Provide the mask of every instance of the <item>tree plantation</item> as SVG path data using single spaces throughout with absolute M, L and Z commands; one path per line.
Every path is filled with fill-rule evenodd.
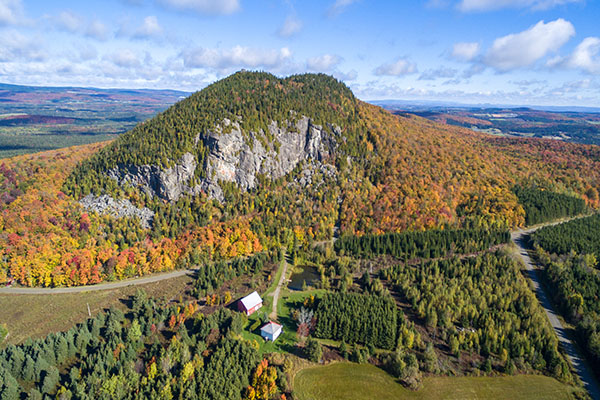
M 538 188 L 532 188 L 515 186 L 514 191 L 525 211 L 525 221 L 527 225 L 533 225 L 566 217 L 576 216 L 586 212 L 586 204 L 583 199 Z
M 383 297 L 375 295 L 350 293 L 332 293 L 326 295 L 319 301 L 315 315 L 317 321 L 314 333 L 316 337 L 342 340 L 348 343 L 359 343 L 385 349 L 393 349 L 396 345 L 398 319 L 404 316 L 398 315 L 398 311 L 394 302 L 389 296 Z
M 506 231 L 464 230 L 431 230 L 423 232 L 415 232 L 393 233 L 380 235 L 342 236 L 335 244 L 335 248 L 338 252 L 342 250 L 348 253 L 364 257 L 374 255 L 388 254 L 403 260 L 419 258 L 436 258 L 445 256 L 452 253 L 463 254 L 486 250 L 493 246 L 508 243 L 510 239 L 510 233 Z
M 532 236 L 533 242 L 551 254 L 563 255 L 574 251 L 579 254 L 594 254 L 596 258 L 600 257 L 600 215 L 594 215 L 592 216 L 578 219 L 553 226 L 544 227 L 535 232 Z
M 542 310 L 515 263 L 509 256 L 498 253 L 490 253 L 481 256 L 428 262 L 417 266 L 406 266 L 402 264 L 381 272 L 382 276 L 397 288 L 399 295 L 407 301 L 418 317 L 424 319 L 425 325 L 430 332 L 441 337 L 455 355 L 459 356 L 463 351 L 476 354 L 507 370 L 517 368 L 526 370 L 531 368 L 549 373 L 561 380 L 568 381 L 572 379 L 567 363 L 558 351 L 558 342 Z

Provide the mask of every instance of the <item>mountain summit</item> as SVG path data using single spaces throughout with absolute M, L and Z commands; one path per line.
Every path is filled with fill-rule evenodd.
M 193 216 L 190 221 L 198 223 L 217 216 L 222 220 L 254 213 L 279 222 L 274 225 L 308 229 L 313 237 L 329 237 L 336 225 L 344 232 L 363 233 L 441 227 L 446 225 L 496 227 L 518 226 L 524 223 L 524 213 L 512 188 L 516 185 L 533 185 L 580 197 L 599 183 L 596 173 L 581 176 L 579 168 L 598 163 L 599 155 L 596 148 L 552 142 L 495 138 L 458 128 L 433 123 L 417 117 L 399 117 L 358 100 L 342 82 L 323 74 L 308 74 L 279 78 L 268 73 L 241 71 L 217 82 L 181 101 L 149 121 L 140 124 L 76 168 L 63 186 L 66 192 L 80 198 L 87 196 L 85 204 L 93 205 L 100 195 L 107 195 L 119 203 L 117 207 L 139 207 L 130 215 L 138 215 L 147 208 L 158 214 L 175 215 L 182 211 L 182 204 L 203 203 L 202 221 Z M 213 203 L 209 212 L 205 206 Z

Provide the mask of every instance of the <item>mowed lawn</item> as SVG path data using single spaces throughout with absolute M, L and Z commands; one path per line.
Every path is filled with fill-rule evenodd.
M 193 279 L 188 276 L 184 276 L 138 286 L 129 286 L 124 288 L 76 293 L 35 295 L 23 294 L 0 294 L 0 324 L 6 323 L 9 333 L 6 343 L 20 344 L 28 338 L 38 338 L 43 337 L 52 332 L 68 330 L 73 326 L 84 321 L 88 318 L 88 303 L 92 317 L 113 306 L 125 310 L 128 302 L 138 289 L 144 289 L 151 296 L 159 298 L 164 297 L 168 300 L 175 299 L 185 295 Z
M 418 392 L 406 389 L 385 372 L 370 364 L 337 363 L 324 366 L 312 367 L 299 371 L 294 380 L 294 394 L 296 400 L 312 400 L 397 399 L 508 399 L 512 400 L 525 399 L 531 400 L 552 399 L 568 399 L 572 393 L 578 389 L 563 384 L 552 378 L 538 375 L 524 375 L 497 377 L 441 377 L 425 378 L 423 386 Z

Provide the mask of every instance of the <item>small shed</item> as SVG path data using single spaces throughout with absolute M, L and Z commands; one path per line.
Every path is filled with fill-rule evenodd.
M 264 325 L 261 329 L 261 336 L 266 339 L 264 340 L 269 340 L 274 341 L 279 337 L 283 330 L 281 325 L 272 321 L 269 321 L 268 323 Z
M 259 294 L 255 291 L 241 299 L 238 303 L 238 311 L 245 312 L 248 316 L 250 315 L 262 307 L 263 302 Z

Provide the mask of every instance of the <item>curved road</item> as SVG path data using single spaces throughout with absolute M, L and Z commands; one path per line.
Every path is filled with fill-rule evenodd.
M 18 287 L 6 287 L 0 288 L 0 294 L 53 294 L 76 293 L 103 290 L 115 289 L 129 286 L 146 284 L 174 278 L 194 273 L 197 269 L 186 269 L 163 273 L 153 274 L 149 276 L 124 280 L 113 282 L 102 283 L 94 285 L 58 288 L 40 288 Z
M 529 250 L 527 246 L 527 238 L 529 234 L 544 226 L 555 225 L 561 222 L 531 228 L 526 230 L 515 231 L 511 233 L 512 240 L 518 248 L 520 256 L 527 269 L 527 275 L 533 284 L 536 295 L 557 335 L 560 343 L 571 363 L 575 371 L 580 378 L 585 388 L 593 399 L 600 400 L 600 387 L 594 376 L 593 370 L 586 364 L 582 356 L 575 345 L 567 335 L 548 298 L 540 283 L 540 278 L 529 255 Z

